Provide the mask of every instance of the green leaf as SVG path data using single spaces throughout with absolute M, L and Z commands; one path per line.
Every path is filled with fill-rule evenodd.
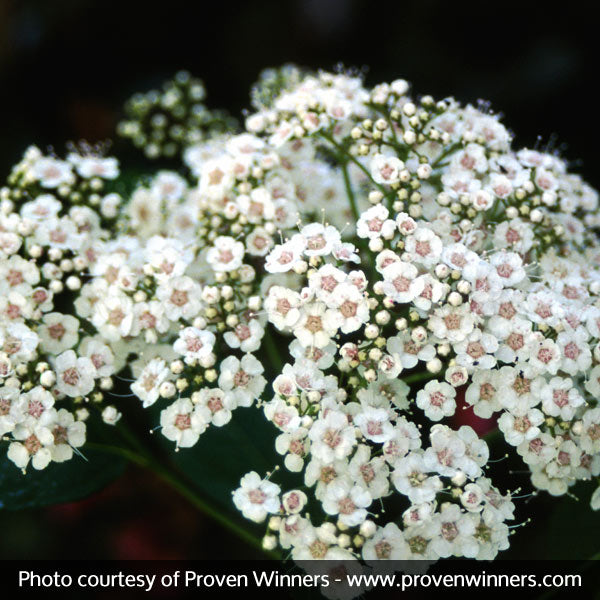
M 239 486 L 239 481 L 244 474 L 253 470 L 262 475 L 271 470 L 281 461 L 274 449 L 275 438 L 278 432 L 272 424 L 265 420 L 262 410 L 253 407 L 236 409 L 229 423 L 221 427 L 211 426 L 201 436 L 198 443 L 191 448 L 182 448 L 176 453 L 174 444 L 162 436 L 161 444 L 166 444 L 171 455 L 172 463 L 179 469 L 181 474 L 195 485 L 203 497 L 230 514 L 238 515 L 231 498 L 231 492 Z M 281 479 L 279 471 L 275 480 L 278 484 Z
M 0 508 L 15 510 L 39 507 L 73 501 L 83 498 L 100 489 L 123 473 L 126 464 L 124 460 L 104 453 L 87 449 L 83 446 L 82 452 L 88 461 L 76 455 L 71 460 L 64 463 L 52 463 L 45 469 L 37 471 L 30 466 L 25 475 L 4 455 L 0 462 Z

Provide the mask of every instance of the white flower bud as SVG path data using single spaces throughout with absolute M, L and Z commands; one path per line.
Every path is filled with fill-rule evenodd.
M 346 548 L 350 546 L 351 544 L 351 539 L 349 535 L 344 533 L 338 536 L 338 545 L 342 548 Z
M 377 325 L 373 324 L 368 324 L 365 328 L 364 332 L 367 339 L 375 339 L 379 334 L 379 328 Z
M 74 291 L 79 290 L 81 287 L 81 281 L 79 277 L 75 276 L 69 276 L 66 281 L 66 285 L 69 290 Z
M 368 243 L 369 249 L 373 252 L 379 252 L 383 249 L 384 245 L 383 241 L 379 238 L 373 238 L 369 240 L 369 245 Z
M 52 280 L 49 284 L 49 288 L 52 293 L 57 294 L 61 293 L 63 291 L 64 287 L 62 281 L 58 280 Z
M 462 487 L 466 481 L 467 479 L 465 473 L 459 470 L 452 476 L 451 480 L 454 485 L 458 487 Z
M 372 521 L 367 519 L 360 525 L 360 534 L 366 538 L 369 538 L 373 536 L 377 530 L 376 524 Z
M 435 268 L 435 274 L 439 279 L 443 279 L 447 277 L 449 275 L 450 271 L 449 267 L 447 265 L 443 264 L 438 264 Z
M 301 423 L 303 428 L 309 429 L 312 425 L 314 421 L 313 418 L 308 415 L 306 415 L 302 417 Z
M 38 258 L 42 256 L 43 250 L 42 246 L 35 244 L 29 248 L 29 255 L 33 258 Z
M 463 303 L 463 299 L 461 295 L 457 292 L 453 291 L 448 296 L 448 302 L 453 306 L 458 306 L 462 304 Z
M 422 209 L 421 205 L 417 204 L 411 204 L 408 209 L 408 211 L 409 215 L 413 218 L 419 218 L 422 214 Z
M 79 421 L 85 421 L 89 418 L 90 414 L 88 409 L 83 407 L 79 408 L 75 411 L 76 419 Z
M 176 387 L 171 381 L 166 381 L 161 384 L 159 389 L 159 393 L 162 398 L 169 398 L 173 397 L 176 393 Z
M 109 425 L 115 425 L 120 419 L 123 415 L 113 406 L 108 406 L 103 409 L 102 416 L 103 422 Z
M 170 369 L 173 374 L 178 374 L 182 373 L 185 367 L 184 362 L 180 360 L 176 360 L 170 363 Z
M 440 359 L 436 357 L 426 363 L 426 368 L 428 372 L 433 373 L 439 373 L 441 370 L 443 365 Z
M 506 215 L 509 219 L 513 219 L 519 217 L 519 213 L 517 208 L 513 206 L 510 206 L 506 208 Z
M 416 141 L 417 137 L 414 131 L 410 130 L 406 130 L 403 135 L 403 141 L 408 145 L 413 145 Z
M 537 223 L 541 222 L 544 216 L 542 211 L 538 209 L 533 209 L 530 214 L 530 218 L 532 222 Z
M 100 385 L 99 383 L 100 389 L 101 389 L 105 391 L 109 390 L 113 388 L 113 381 L 112 377 L 104 377 L 100 379 Z
M 378 312 L 377 312 L 375 316 L 376 323 L 380 325 L 384 325 L 390 322 L 390 313 L 386 310 L 382 310 Z
M 420 179 L 426 179 L 430 177 L 432 170 L 432 169 L 431 165 L 427 164 L 421 164 L 417 169 L 417 177 Z
M 378 348 L 372 348 L 369 352 L 369 357 L 371 360 L 378 361 L 380 360 L 382 355 L 382 351 Z
M 297 262 L 296 262 L 293 268 L 294 272 L 299 275 L 303 274 L 307 271 L 308 267 L 308 265 L 306 261 L 302 260 Z
M 50 370 L 47 370 L 42 373 L 40 377 L 40 384 L 45 387 L 48 388 L 52 387 L 56 381 L 56 376 L 54 372 Z
M 268 551 L 274 550 L 277 546 L 277 537 L 272 535 L 268 535 L 263 538 L 262 543 L 262 548 Z
M 398 319 L 395 322 L 395 326 L 398 331 L 402 331 L 406 329 L 408 325 L 407 319 L 403 317 Z
M 442 206 L 448 206 L 451 202 L 451 197 L 445 192 L 441 192 L 436 198 L 438 203 Z
M 377 377 L 377 372 L 373 369 L 369 369 L 364 372 L 364 377 L 367 382 L 371 382 L 375 381 Z
M 371 204 L 376 204 L 380 203 L 383 198 L 383 194 L 382 192 L 378 190 L 374 190 L 369 193 L 368 199 Z
M 204 368 L 210 368 L 214 366 L 216 362 L 216 356 L 215 354 L 211 352 L 211 353 L 199 359 L 199 364 Z
M 248 300 L 248 308 L 253 311 L 259 311 L 261 307 L 262 301 L 260 297 L 261 296 L 251 296 Z
M 471 289 L 471 285 L 468 281 L 462 280 L 460 280 L 457 284 L 457 290 L 462 294 L 466 294 L 470 293 Z
M 405 115 L 411 117 L 409 116 L 413 116 L 416 112 L 416 107 L 413 102 L 408 102 L 403 105 L 402 109 Z
M 54 247 L 52 247 L 48 249 L 48 256 L 50 260 L 54 262 L 58 261 L 62 258 L 62 254 L 63 254 L 61 249 Z

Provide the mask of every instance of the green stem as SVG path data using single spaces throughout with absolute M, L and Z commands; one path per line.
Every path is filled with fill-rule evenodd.
M 128 449 L 104 444 L 88 443 L 86 447 L 104 452 L 117 455 L 140 467 L 151 471 L 188 501 L 197 509 L 235 535 L 241 540 L 265 554 L 271 559 L 280 559 L 277 553 L 265 550 L 262 546 L 261 541 L 247 531 L 230 520 L 201 498 L 196 493 L 175 477 L 164 467 L 156 463 L 146 456 L 140 455 Z
M 321 131 L 317 134 L 327 141 L 335 148 L 337 149 L 346 160 L 340 162 L 345 162 L 352 161 L 369 179 L 373 185 L 377 186 L 384 195 L 390 194 L 388 190 L 380 184 L 374 181 L 370 172 L 362 163 L 345 148 L 335 140 L 331 134 Z
M 426 371 L 426 372 L 413 373 L 408 375 L 400 378 L 407 384 L 425 380 L 432 379 L 438 376 L 438 375 Z
M 358 222 L 360 215 L 358 209 L 354 192 L 350 178 L 348 170 L 348 162 L 343 162 L 342 170 L 346 192 L 351 207 L 352 213 L 356 222 Z

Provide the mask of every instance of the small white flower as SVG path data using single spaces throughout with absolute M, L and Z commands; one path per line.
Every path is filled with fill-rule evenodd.
M 233 492 L 233 501 L 237 509 L 241 511 L 244 517 L 258 523 L 263 522 L 269 513 L 273 514 L 278 512 L 280 507 L 280 500 L 279 498 L 280 490 L 279 486 L 267 480 L 261 479 L 257 472 L 253 471 L 242 477 L 239 488 Z
M 73 350 L 68 350 L 57 356 L 54 362 L 54 367 L 57 375 L 56 384 L 57 389 L 66 395 L 72 397 L 85 396 L 91 392 L 95 385 L 94 378 L 97 377 L 97 372 L 92 361 L 86 357 L 78 357 Z
M 446 383 L 434 380 L 427 383 L 424 388 L 417 393 L 416 402 L 417 406 L 422 409 L 427 417 L 433 421 L 438 421 L 445 417 L 453 415 L 456 408 L 456 403 L 454 399 L 456 395 L 456 390 L 450 385 Z
M 168 439 L 175 442 L 177 447 L 190 447 L 196 444 L 200 436 L 206 429 L 210 420 L 210 413 L 206 406 L 196 405 L 195 407 L 189 398 L 180 398 L 167 408 L 161 411 L 160 420 L 162 434 Z
M 216 338 L 212 332 L 199 329 L 195 327 L 187 327 L 179 331 L 179 336 L 173 346 L 174 351 L 183 356 L 185 362 L 189 364 L 197 360 L 200 360 L 210 355 L 214 346 Z
M 165 361 L 159 358 L 154 358 L 147 363 L 138 377 L 135 382 L 131 385 L 131 389 L 134 393 L 142 402 L 145 409 L 155 403 L 159 397 L 159 391 L 160 385 L 170 377 L 170 371 Z

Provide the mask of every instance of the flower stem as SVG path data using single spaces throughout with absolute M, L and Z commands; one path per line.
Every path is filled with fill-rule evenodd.
M 343 163 L 342 170 L 346 192 L 350 205 L 355 222 L 359 222 L 358 221 L 360 217 L 356 201 L 356 199 L 350 178 L 348 170 L 348 163 L 347 161 Z

